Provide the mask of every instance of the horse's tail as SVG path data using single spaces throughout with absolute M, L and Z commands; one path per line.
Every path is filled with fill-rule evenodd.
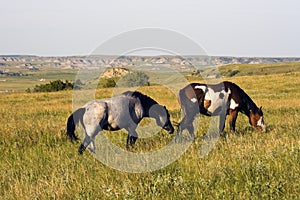
M 179 91 L 179 102 L 184 116 L 189 115 L 190 117 L 194 117 L 198 112 L 199 114 L 199 106 L 197 97 L 191 85 L 188 85 L 188 86 L 184 88 Z
M 182 89 L 179 91 L 179 100 L 181 101 L 187 99 L 186 95 L 185 94 L 185 89 L 186 88 Z
M 67 121 L 67 131 L 66 133 L 68 137 L 69 137 L 71 141 L 76 140 L 78 140 L 78 138 L 75 134 L 75 132 L 76 124 L 80 121 L 82 123 L 83 116 L 85 112 L 85 108 L 79 108 L 79 109 L 75 111 L 75 112 L 70 115 Z
M 185 92 L 185 88 L 183 89 L 181 89 L 179 93 L 179 98 L 178 96 L 179 103 L 183 112 L 184 112 L 184 116 L 186 113 L 185 114 L 188 104 L 188 99 Z

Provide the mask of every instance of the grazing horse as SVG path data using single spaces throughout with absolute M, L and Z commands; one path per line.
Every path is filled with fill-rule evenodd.
M 240 112 L 248 116 L 250 124 L 254 127 L 263 131 L 266 131 L 262 109 L 257 107 L 250 97 L 238 86 L 231 82 L 226 81 L 218 84 L 212 85 L 203 84 L 197 83 L 192 83 L 180 90 L 179 95 L 179 100 L 184 116 L 182 120 L 179 124 L 178 135 L 185 129 L 187 129 L 191 136 L 194 137 L 194 130 L 193 123 L 195 116 L 199 113 L 208 116 L 220 116 L 219 130 L 221 134 L 225 128 L 225 123 L 226 115 L 229 115 L 230 132 L 235 132 L 235 125 L 238 114 Z
M 126 147 L 132 146 L 133 147 L 138 137 L 137 134 L 136 129 L 140 121 L 145 117 L 151 117 L 155 119 L 158 126 L 160 126 L 171 134 L 175 131 L 170 121 L 170 116 L 165 106 L 161 106 L 154 100 L 148 96 L 136 91 L 132 92 L 128 91 L 120 95 L 106 99 L 89 101 L 84 107 L 80 108 L 70 115 L 67 121 L 67 134 L 71 140 L 76 140 L 78 139 L 75 133 L 76 124 L 80 121 L 85 131 L 85 137 L 78 150 L 79 154 L 82 154 L 88 145 L 90 151 L 95 152 L 95 147 L 94 140 L 99 131 L 106 130 L 115 131 L 125 128 L 128 132 Z

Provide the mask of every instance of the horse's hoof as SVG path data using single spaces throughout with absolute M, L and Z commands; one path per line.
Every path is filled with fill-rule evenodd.
M 88 149 L 91 153 L 95 154 L 96 152 L 94 148 L 88 148 Z
M 82 143 L 78 149 L 78 154 L 81 155 L 82 155 L 86 148 L 85 149 L 84 145 L 83 146 Z
M 130 137 L 130 145 L 133 147 L 135 143 L 138 138 L 139 137 L 131 136 Z

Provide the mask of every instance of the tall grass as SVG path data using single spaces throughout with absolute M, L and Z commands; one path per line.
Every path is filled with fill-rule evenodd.
M 299 112 L 299 95 L 300 73 L 290 73 L 277 75 L 233 77 L 229 79 L 242 87 L 258 105 L 262 105 L 267 125 L 267 133 L 262 133 L 252 130 L 246 117 L 240 113 L 237 123 L 237 133 L 226 138 L 220 138 L 212 150 L 207 156 L 199 157 L 199 151 L 204 142 L 203 138 L 208 126 L 210 118 L 200 115 L 201 125 L 197 131 L 196 139 L 185 153 L 176 161 L 164 168 L 153 172 L 135 174 L 117 171 L 99 162 L 90 154 L 86 152 L 81 156 L 77 155 L 78 143 L 73 144 L 66 139 L 65 132 L 66 120 L 72 110 L 72 91 L 32 94 L 1 94 L 0 99 L 0 153 L 0 195 L 2 199 L 123 199 L 152 199 L 156 198 L 167 199 L 300 199 L 300 172 L 299 163 L 300 159 Z M 170 92 L 160 86 L 138 88 L 143 92 L 154 98 L 160 103 L 166 105 L 170 112 L 173 121 L 179 121 L 181 117 L 176 97 Z M 150 138 L 139 139 L 133 152 L 145 152 L 160 148 L 174 137 L 163 131 Z M 108 138 L 114 143 L 124 148 L 126 137 L 125 131 L 105 132 Z M 110 96 L 114 92 L 110 89 L 100 89 L 97 93 L 98 99 Z M 227 125 L 224 131 L 229 131 Z

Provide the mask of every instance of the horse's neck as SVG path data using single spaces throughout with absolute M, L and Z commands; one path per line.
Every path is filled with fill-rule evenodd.
M 140 102 L 143 108 L 143 117 L 149 117 L 149 111 L 152 106 L 159 103 L 156 102 L 156 101 L 149 97 L 138 92 L 129 93 L 131 92 L 127 93 L 129 94 L 133 97 L 139 99 Z
M 142 98 L 144 99 L 140 98 L 140 101 L 144 111 L 143 117 L 149 117 L 149 111 L 153 105 L 159 104 L 157 102 L 150 98 L 144 98 L 146 97 Z
M 240 97 L 242 100 L 243 106 L 241 106 L 241 111 L 249 117 L 250 117 L 250 110 L 254 111 L 255 112 L 256 112 L 258 108 L 257 106 L 249 96 L 241 89 L 241 97 Z
M 144 105 L 142 104 L 144 110 L 144 114 L 143 117 L 150 117 L 150 116 L 149 112 L 152 106 L 158 103 L 154 102 L 150 102 L 152 103 L 145 103 Z

